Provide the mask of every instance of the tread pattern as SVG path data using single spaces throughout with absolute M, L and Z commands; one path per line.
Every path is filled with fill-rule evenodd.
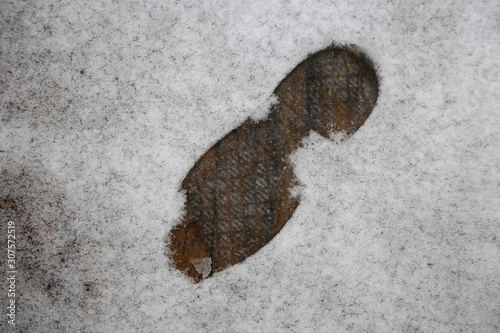
M 268 243 L 283 227 L 293 214 L 299 203 L 299 199 L 290 196 L 290 190 L 294 183 L 294 174 L 288 157 L 300 144 L 301 140 L 313 130 L 328 138 L 331 132 L 345 132 L 347 136 L 352 135 L 365 122 L 375 105 L 378 95 L 378 81 L 376 73 L 368 58 L 353 47 L 338 47 L 332 46 L 310 56 L 296 67 L 279 85 L 274 92 L 278 98 L 278 104 L 273 106 L 267 118 L 258 122 L 248 120 L 221 139 L 200 158 L 182 182 L 182 188 L 187 195 L 186 212 L 181 223 L 170 232 L 170 255 L 176 268 L 193 278 L 196 282 L 226 268 L 243 261 Z M 199 265 L 201 258 L 204 263 L 203 267 Z

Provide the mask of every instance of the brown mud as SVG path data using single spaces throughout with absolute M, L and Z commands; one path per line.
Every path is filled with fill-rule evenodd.
M 302 140 L 313 130 L 327 138 L 333 133 L 344 132 L 348 137 L 363 125 L 375 105 L 378 95 L 378 81 L 376 73 L 369 59 L 354 47 L 339 47 L 333 46 L 311 55 L 287 75 L 274 92 L 279 102 L 271 108 L 268 117 L 258 122 L 248 120 L 220 140 L 199 159 L 182 182 L 182 189 L 187 194 L 186 212 L 181 223 L 170 232 L 170 254 L 176 268 L 198 281 L 246 259 L 271 241 L 291 217 L 299 204 L 299 199 L 290 195 L 290 190 L 294 183 L 294 174 L 289 158 L 292 152 L 298 148 Z

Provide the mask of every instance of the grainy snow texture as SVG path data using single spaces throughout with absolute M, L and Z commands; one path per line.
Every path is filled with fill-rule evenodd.
M 20 267 L 17 332 L 500 332 L 500 140 L 499 1 L 230 1 L 89 1 L 0 1 L 0 136 L 2 220 L 2 248 L 6 246 L 6 217 L 17 219 Z M 374 60 L 381 81 L 377 106 L 362 128 L 347 141 L 311 134 L 292 158 L 301 185 L 293 190 L 301 195 L 301 205 L 279 234 L 270 243 L 248 259 L 196 285 L 172 267 L 166 254 L 166 235 L 180 220 L 185 199 L 179 185 L 196 160 L 224 135 L 248 118 L 265 118 L 276 85 L 308 54 L 329 46 L 332 42 L 357 44 Z M 2 309 L 0 332 L 12 330 Z M 5 310 L 7 285 L 2 283 L 0 299 Z M 2 277 L 7 269 L 2 256 Z M 13 199 L 17 206 L 5 206 Z

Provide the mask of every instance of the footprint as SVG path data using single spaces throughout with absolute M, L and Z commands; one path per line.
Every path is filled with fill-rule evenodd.
M 272 107 L 267 118 L 257 122 L 248 120 L 221 139 L 198 160 L 182 182 L 182 188 L 187 195 L 186 211 L 181 223 L 170 232 L 170 255 L 176 268 L 192 278 L 197 282 L 244 260 L 255 253 L 273 239 L 291 217 L 299 204 L 299 199 L 291 196 L 289 191 L 294 183 L 294 176 L 289 156 L 299 146 L 302 139 L 312 130 L 328 138 L 332 132 L 344 132 L 348 136 L 353 134 L 365 121 L 375 105 L 378 94 L 378 81 L 376 73 L 369 59 L 354 47 L 332 46 L 311 55 L 287 75 L 274 91 L 279 103 Z

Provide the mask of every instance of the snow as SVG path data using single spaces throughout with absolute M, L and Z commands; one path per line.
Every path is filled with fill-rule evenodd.
M 23 252 L 17 329 L 33 332 L 85 331 L 94 332 L 420 332 L 495 332 L 500 330 L 500 198 L 499 27 L 500 4 L 496 1 L 249 1 L 113 1 L 99 0 L 83 2 L 30 0 L 0 3 L 1 197 L 20 198 L 25 208 L 17 217 L 19 224 L 33 225 L 34 230 L 19 235 L 21 243 L 31 236 L 40 242 Z M 379 100 L 371 116 L 357 134 L 346 140 L 335 134 L 330 141 L 312 133 L 293 156 L 294 170 L 300 183 L 294 191 L 302 201 L 282 231 L 265 247 L 250 258 L 196 285 L 170 265 L 165 246 L 168 233 L 180 220 L 185 199 L 179 184 L 199 157 L 217 141 L 248 118 L 261 119 L 275 100 L 271 94 L 280 81 L 304 58 L 334 42 L 358 45 L 372 58 L 380 78 Z
M 194 265 L 197 272 L 202 275 L 203 278 L 208 277 L 212 269 L 212 260 L 209 256 L 205 258 L 201 258 L 191 259 L 190 262 Z

